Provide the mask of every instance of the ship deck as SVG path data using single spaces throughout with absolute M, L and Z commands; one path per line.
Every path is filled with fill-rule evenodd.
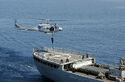
M 37 51 L 34 55 L 44 60 L 46 60 L 54 63 L 63 65 L 64 64 L 73 62 L 77 61 L 82 60 L 82 56 L 80 55 L 75 55 L 71 53 L 66 53 L 51 51 L 52 52 L 40 51 L 38 53 Z
M 74 74 L 79 75 L 85 77 L 87 77 L 95 79 L 101 80 L 101 79 L 98 79 L 97 76 L 96 76 L 89 74 L 78 72 L 74 72 Z M 102 79 L 104 82 L 115 82 L 117 81 L 110 80 L 106 78 L 104 79 Z

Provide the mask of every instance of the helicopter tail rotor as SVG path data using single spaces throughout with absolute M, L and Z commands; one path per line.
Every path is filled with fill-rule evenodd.
M 17 21 L 15 18 L 15 24 L 16 26 Z
M 17 20 L 15 18 L 15 27 L 19 28 L 19 26 L 17 24 Z
M 17 24 L 17 20 L 15 18 L 15 27 L 19 29 L 22 28 Z

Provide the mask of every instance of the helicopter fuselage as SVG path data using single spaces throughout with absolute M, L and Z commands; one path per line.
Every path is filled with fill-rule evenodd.
M 50 33 L 54 33 L 60 31 L 62 31 L 62 27 L 56 26 L 49 24 L 39 24 L 38 26 L 38 30 L 41 32 Z

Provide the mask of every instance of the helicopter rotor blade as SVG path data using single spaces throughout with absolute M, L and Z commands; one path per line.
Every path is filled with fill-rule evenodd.
M 53 19 L 49 20 L 52 21 L 67 21 L 69 20 L 65 20 Z
M 57 19 L 41 19 L 37 18 L 39 19 L 35 18 L 33 18 L 31 19 L 40 20 L 51 21 L 67 21 L 69 20 Z

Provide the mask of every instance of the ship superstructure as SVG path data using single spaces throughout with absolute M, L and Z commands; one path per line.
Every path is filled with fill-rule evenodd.
M 53 80 L 57 82 L 125 82 L 125 58 L 121 58 L 120 61 L 120 66 L 116 67 L 106 65 L 97 63 L 96 62 L 95 58 L 90 54 L 83 54 L 79 52 L 78 53 L 71 51 L 66 50 L 57 48 L 38 48 L 33 50 L 33 54 L 34 60 L 38 70 L 39 70 L 42 75 Z

